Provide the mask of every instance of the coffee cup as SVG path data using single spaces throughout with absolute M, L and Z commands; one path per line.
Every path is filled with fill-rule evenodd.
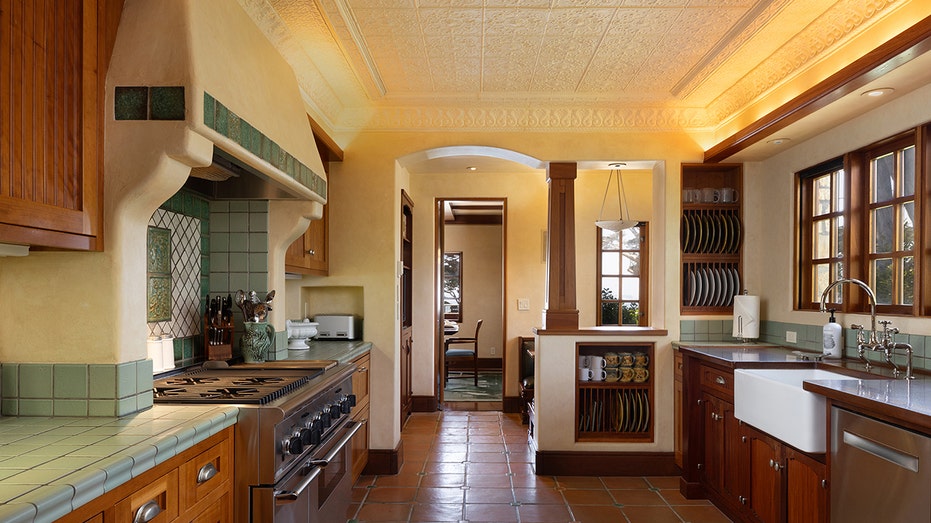
M 642 352 L 637 352 L 633 354 L 633 362 L 635 367 L 646 367 L 649 362 L 649 358 L 647 354 Z
M 717 203 L 720 201 L 721 195 L 719 190 L 714 188 L 704 188 L 701 190 L 702 196 L 702 201 L 705 203 Z
M 590 357 L 590 368 L 596 371 L 600 369 L 604 369 L 606 365 L 605 364 L 605 359 L 600 356 L 594 355 Z
M 614 352 L 606 352 L 604 355 L 605 364 L 606 368 L 617 367 L 620 363 L 619 355 Z
M 724 203 L 733 203 L 738 201 L 738 194 L 736 189 L 730 188 L 724 188 L 720 189 L 720 201 Z
M 617 382 L 620 378 L 620 373 L 618 367 L 609 367 L 605 369 L 605 382 Z
M 579 381 L 590 381 L 593 377 L 593 373 L 591 369 L 586 367 L 578 368 Z
M 625 367 L 629 367 L 633 366 L 634 361 L 632 353 L 619 353 L 619 365 Z
M 641 383 L 646 382 L 649 376 L 649 372 L 646 368 L 638 367 L 633 369 L 633 381 L 637 383 Z
M 580 355 L 578 358 L 578 366 L 579 368 L 583 368 L 590 367 L 590 361 L 589 356 L 585 355 Z
M 619 381 L 624 382 L 629 382 L 633 380 L 634 376 L 634 372 L 633 368 L 629 367 L 620 367 L 620 374 Z
M 592 376 L 591 381 L 601 382 L 605 380 L 607 376 L 606 370 L 602 368 L 597 370 L 597 368 L 592 370 Z

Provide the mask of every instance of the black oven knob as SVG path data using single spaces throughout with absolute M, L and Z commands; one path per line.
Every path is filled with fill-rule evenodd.
M 285 439 L 282 443 L 282 450 L 283 454 L 288 454 L 297 455 L 303 453 L 303 446 L 300 435 L 296 435 Z
M 335 420 L 340 418 L 342 416 L 342 412 L 340 406 L 337 404 L 333 404 L 335 405 L 331 405 L 329 409 L 330 417 Z
M 322 430 L 318 429 L 311 429 L 310 434 L 310 438 L 309 445 L 316 445 L 320 444 L 322 437 Z
M 342 414 L 349 414 L 354 403 L 350 401 L 349 397 L 345 397 L 340 400 L 340 405 L 339 403 L 340 409 Z
M 304 428 L 300 430 L 300 437 L 302 444 L 307 445 L 313 445 L 312 438 L 313 430 L 309 428 Z
M 350 407 L 354 407 L 357 406 L 357 398 L 355 394 L 350 394 L 346 397 L 350 405 Z
M 321 415 L 320 422 L 321 420 L 322 429 L 326 429 L 330 427 L 331 425 L 331 418 L 329 414 L 329 412 L 322 412 Z

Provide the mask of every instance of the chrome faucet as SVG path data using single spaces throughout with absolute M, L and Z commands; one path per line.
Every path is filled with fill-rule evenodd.
M 876 306 L 876 296 L 873 290 L 865 283 L 857 279 L 849 278 L 841 278 L 829 284 L 821 294 L 820 311 L 825 313 L 828 295 L 831 289 L 840 284 L 853 284 L 858 286 L 866 292 L 870 302 L 871 329 L 867 335 L 863 334 L 864 329 L 862 325 L 851 324 L 851 328 L 857 330 L 857 346 L 859 359 L 864 362 L 866 370 L 870 370 L 872 365 L 865 355 L 866 350 L 884 352 L 886 362 L 890 364 L 893 370 L 893 376 L 898 377 L 901 372 L 899 368 L 892 360 L 894 350 L 901 349 L 905 351 L 907 358 L 906 372 L 904 378 L 908 380 L 914 379 L 912 372 L 912 360 L 913 348 L 909 343 L 894 342 L 894 335 L 899 333 L 898 328 L 890 328 L 891 321 L 879 321 L 883 326 L 882 333 L 877 333 Z

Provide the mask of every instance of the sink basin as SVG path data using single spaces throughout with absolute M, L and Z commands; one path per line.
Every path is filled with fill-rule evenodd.
M 826 416 L 825 397 L 803 390 L 802 385 L 803 381 L 824 380 L 849 380 L 858 378 L 820 369 L 736 369 L 734 379 L 735 417 L 803 451 L 813 453 L 824 453 L 826 449 Z

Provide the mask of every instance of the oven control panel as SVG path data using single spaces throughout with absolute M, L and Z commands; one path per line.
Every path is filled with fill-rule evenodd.
M 293 462 L 306 456 L 311 458 L 316 448 L 327 442 L 347 421 L 346 416 L 355 404 L 355 396 L 352 392 L 351 374 L 344 379 L 316 393 L 299 407 L 292 410 L 289 415 L 278 423 L 276 429 L 278 464 L 280 470 L 286 468 Z

